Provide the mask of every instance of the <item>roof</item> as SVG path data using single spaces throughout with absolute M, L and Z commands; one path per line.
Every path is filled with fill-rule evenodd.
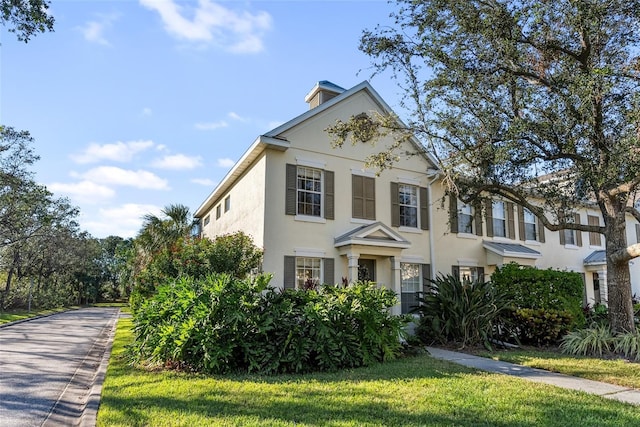
M 535 250 L 520 244 L 512 243 L 506 243 L 491 241 L 483 241 L 483 247 L 488 250 L 504 257 L 531 258 L 533 259 L 541 257 L 541 253 Z
M 335 247 L 339 247 L 353 244 L 360 245 L 388 247 L 393 247 L 405 249 L 410 247 L 411 243 L 405 239 L 388 226 L 380 222 L 360 226 L 334 239 Z
M 606 263 L 606 250 L 596 250 L 584 259 L 584 265 L 605 265 Z
M 290 147 L 290 143 L 280 136 L 284 132 L 332 107 L 336 104 L 364 90 L 370 96 L 383 112 L 389 114 L 393 111 L 366 80 L 346 91 L 333 83 L 326 81 L 320 81 L 316 85 L 324 85 L 343 92 L 331 99 L 258 137 L 217 186 L 195 212 L 194 217 L 202 218 L 212 205 L 224 195 L 235 182 L 250 166 L 255 159 L 267 148 L 273 148 L 284 151 Z M 430 164 L 437 169 L 437 161 L 422 148 L 416 138 L 409 140 Z

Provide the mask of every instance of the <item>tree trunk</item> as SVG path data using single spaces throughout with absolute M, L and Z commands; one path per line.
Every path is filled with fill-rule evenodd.
M 610 218 L 605 231 L 607 259 L 608 314 L 611 328 L 614 333 L 630 332 L 635 330 L 632 300 L 632 289 L 631 285 L 629 264 L 628 260 L 622 261 L 615 261 L 612 255 L 627 248 L 625 221 L 624 214 L 615 218 Z

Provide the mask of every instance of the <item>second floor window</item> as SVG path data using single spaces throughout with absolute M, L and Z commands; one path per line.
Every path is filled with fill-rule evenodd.
M 458 211 L 458 233 L 464 233 L 473 234 L 473 211 L 471 205 L 467 204 L 462 204 Z
M 525 239 L 526 240 L 534 241 L 537 240 L 537 221 L 535 216 L 532 212 L 525 208 L 523 212 Z
M 418 190 L 416 186 L 401 184 L 398 187 L 398 192 L 400 211 L 400 225 L 402 226 L 416 228 L 418 227 Z
M 493 236 L 502 237 L 507 237 L 506 231 L 506 214 L 505 203 L 502 201 L 493 201 L 492 206 L 492 214 Z
M 322 212 L 322 170 L 299 166 L 297 169 L 297 213 L 301 215 L 316 216 L 320 217 Z

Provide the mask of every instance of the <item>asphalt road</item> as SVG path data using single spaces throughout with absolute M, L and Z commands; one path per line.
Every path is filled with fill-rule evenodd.
M 88 425 L 82 414 L 89 407 L 93 409 L 94 417 L 99 401 L 99 393 L 96 401 L 95 384 L 99 367 L 108 348 L 119 310 L 115 308 L 87 308 L 61 313 L 0 328 L 0 427 L 57 426 Z

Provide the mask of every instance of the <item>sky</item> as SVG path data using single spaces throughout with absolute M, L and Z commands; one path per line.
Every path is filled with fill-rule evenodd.
M 25 44 L 3 28 L 0 33 L 0 124 L 31 132 L 40 160 L 34 165 L 35 179 L 57 196 L 66 197 L 80 209 L 79 227 L 98 239 L 109 236 L 136 237 L 145 214 L 161 215 L 161 209 L 171 204 L 185 204 L 194 212 L 258 136 L 309 110 L 304 98 L 318 81 L 327 80 L 348 89 L 367 79 L 387 103 L 398 112 L 400 91 L 394 81 L 383 75 L 372 77 L 371 59 L 357 49 L 362 30 L 390 24 L 394 5 L 383 0 L 317 1 L 107 0 L 103 1 L 51 0 L 50 13 L 55 17 L 54 32 L 40 33 Z

